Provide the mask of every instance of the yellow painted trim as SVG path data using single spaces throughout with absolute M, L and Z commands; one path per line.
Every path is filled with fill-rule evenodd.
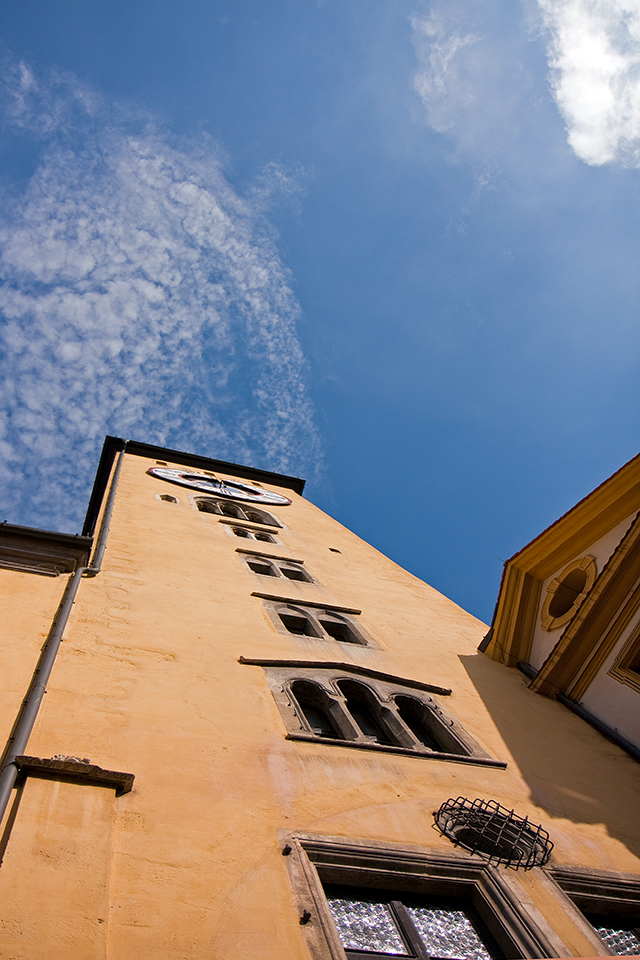
M 579 677 L 584 673 L 591 677 L 595 676 L 613 647 L 616 635 L 611 626 L 620 617 L 640 579 L 640 514 L 631 527 L 610 559 L 582 604 L 530 686 L 532 690 L 554 697 L 558 692 L 568 693 Z M 591 658 L 595 655 L 597 661 L 590 667 Z M 578 699 L 572 689 L 571 694 L 573 699 Z
M 594 584 L 597 574 L 596 559 L 588 555 L 571 563 L 555 578 L 547 585 L 547 593 L 541 613 L 541 626 L 549 632 L 567 625 L 577 613 L 583 600 Z M 550 607 L 558 589 L 564 581 L 574 570 L 584 570 L 587 574 L 584 588 L 576 597 L 571 607 L 563 615 L 554 617 L 550 612 Z
M 519 660 L 529 662 L 543 581 L 589 549 L 593 543 L 622 521 L 640 510 L 640 454 L 608 479 L 507 562 L 500 591 L 492 636 L 485 653 L 498 661 L 514 667 Z M 575 610 L 565 622 L 578 615 Z
M 513 562 L 519 567 L 542 581 L 587 548 L 594 542 L 627 517 L 640 510 L 640 455 L 638 455 L 510 559 L 509 563 Z
M 620 682 L 624 683 L 640 693 L 640 673 L 638 669 L 632 669 L 631 664 L 640 660 L 640 623 L 638 623 L 609 671 L 609 675 Z M 637 593 L 638 605 L 640 605 L 640 594 Z

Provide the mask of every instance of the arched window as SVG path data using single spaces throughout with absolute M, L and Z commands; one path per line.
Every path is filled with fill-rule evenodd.
M 344 696 L 348 710 L 363 736 L 381 744 L 392 745 L 394 741 L 389 734 L 383 721 L 379 715 L 380 711 L 371 692 L 362 684 L 349 680 L 341 680 L 337 685 Z
M 166 494 L 161 494 L 159 498 L 163 501 L 173 503 L 178 503 L 178 499 L 176 497 Z
M 312 578 L 305 569 L 302 562 L 283 559 L 275 556 L 254 554 L 247 551 L 243 559 L 248 567 L 255 573 L 268 576 L 306 582 L 313 582 Z M 245 552 L 239 549 L 240 554 Z
M 212 513 L 213 514 L 220 515 L 220 511 L 218 506 L 218 502 L 210 498 L 197 498 L 195 501 L 197 508 L 200 512 Z
M 261 531 L 254 531 L 253 529 L 245 527 L 231 527 L 232 531 L 234 535 L 245 539 L 256 540 L 274 544 L 279 542 L 277 540 L 273 535 L 265 533 Z
M 278 563 L 279 572 L 285 577 L 290 580 L 304 582 L 312 582 L 312 579 L 301 564 L 288 561 L 282 561 Z
M 282 525 L 277 518 L 271 514 L 265 511 L 257 509 L 253 507 L 245 506 L 243 510 L 247 520 L 251 522 L 264 524 L 279 527 Z
M 432 711 L 418 698 L 398 694 L 394 699 L 399 716 L 419 742 L 433 751 L 467 756 L 469 752 L 453 733 L 451 726 L 442 719 L 436 711 Z
M 325 691 L 316 684 L 302 680 L 292 683 L 291 690 L 299 709 L 311 732 L 317 736 L 335 739 L 344 739 L 342 733 L 331 717 L 330 701 Z
M 219 502 L 217 505 L 220 513 L 224 516 L 239 519 L 246 519 L 243 510 L 235 504 L 230 502 Z
M 243 527 L 233 527 L 233 533 L 238 537 L 252 539 L 252 535 L 248 529 Z
M 195 503 L 199 511 L 210 513 L 255 523 L 278 527 L 282 526 L 279 520 L 273 515 L 263 510 L 257 509 L 249 505 L 242 505 L 229 500 L 221 500 L 210 497 L 196 497 Z
M 441 752 L 442 748 L 439 743 L 429 730 L 424 716 L 425 708 L 423 704 L 411 697 L 403 696 L 396 696 L 395 700 L 398 710 L 398 714 L 413 734 L 423 745 L 432 750 Z
M 317 638 L 320 636 L 318 629 L 310 616 L 302 609 L 295 607 L 287 606 L 277 610 L 278 615 L 283 625 L 289 633 L 299 636 L 305 636 Z
M 275 564 L 270 560 L 266 558 L 256 556 L 246 559 L 247 566 L 255 573 L 266 576 L 277 577 L 278 575 Z
M 332 612 L 324 612 L 317 617 L 320 625 L 327 634 L 335 640 L 340 642 L 358 644 L 362 645 L 363 641 L 358 635 L 351 624 L 344 618 L 339 615 Z

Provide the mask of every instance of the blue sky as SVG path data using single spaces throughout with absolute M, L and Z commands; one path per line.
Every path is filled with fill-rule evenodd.
M 0 512 L 8 521 L 75 531 L 81 522 L 102 439 L 107 432 L 308 477 L 308 496 L 388 555 L 485 620 L 491 616 L 503 561 L 638 451 L 639 325 L 640 3 L 630 0 L 258 0 L 4 0 L 2 18 L 3 96 L 1 260 Z

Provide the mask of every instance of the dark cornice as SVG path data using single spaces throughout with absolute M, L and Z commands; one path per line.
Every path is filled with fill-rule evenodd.
M 217 471 L 237 477 L 291 489 L 296 493 L 302 494 L 305 484 L 305 480 L 246 466 L 131 440 L 127 441 L 113 436 L 106 436 L 88 508 L 82 535 L 93 535 L 97 519 L 115 455 L 126 446 L 127 454 L 164 461 L 213 472 Z
M 11 524 L 3 523 L 0 527 L 0 567 L 26 572 L 55 576 L 72 571 L 87 564 L 93 541 L 91 537 L 68 534 Z

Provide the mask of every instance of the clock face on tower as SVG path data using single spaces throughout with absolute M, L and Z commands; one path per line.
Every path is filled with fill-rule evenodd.
M 227 480 L 222 481 L 208 475 L 171 468 L 163 467 L 154 467 L 147 470 L 148 474 L 154 477 L 199 491 L 229 499 L 275 506 L 283 506 L 291 504 L 291 500 L 285 496 L 246 484 Z

